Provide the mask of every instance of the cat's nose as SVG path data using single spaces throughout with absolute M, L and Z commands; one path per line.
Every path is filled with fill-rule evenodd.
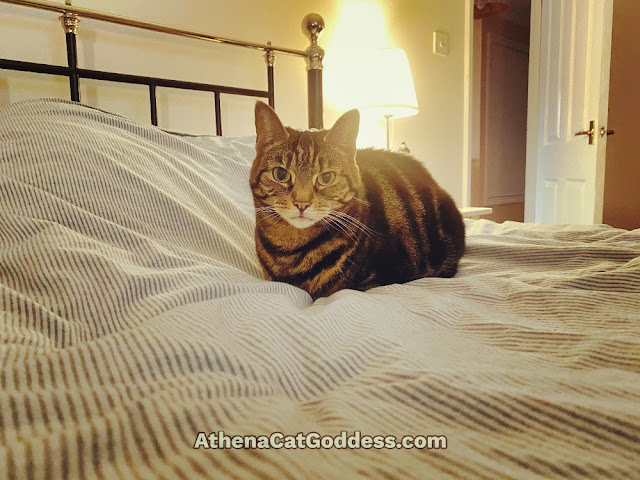
M 299 209 L 300 213 L 303 213 L 311 204 L 311 202 L 309 201 L 293 201 L 294 205 Z

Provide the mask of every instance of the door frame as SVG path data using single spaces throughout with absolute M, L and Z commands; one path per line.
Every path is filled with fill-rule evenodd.
M 602 34 L 603 41 L 602 50 L 600 87 L 601 93 L 599 101 L 598 118 L 598 131 L 602 126 L 606 131 L 608 127 L 608 112 L 610 81 L 610 70 L 612 39 L 613 13 L 613 0 L 605 2 L 604 13 L 604 25 L 605 29 Z M 606 156 L 607 144 L 607 134 L 599 138 L 597 145 L 596 183 L 595 186 L 596 191 L 595 206 L 594 223 L 599 224 L 603 222 Z
M 538 174 L 538 138 L 539 134 L 538 115 L 540 76 L 540 66 L 542 19 L 542 0 L 531 0 L 529 59 L 529 68 L 527 126 L 527 138 L 525 172 L 525 195 L 524 222 L 535 222 L 535 212 L 541 210 L 541 197 L 536 197 Z
M 462 143 L 462 172 L 461 187 L 462 194 L 461 207 L 471 207 L 471 200 L 472 145 L 473 125 L 473 104 L 472 100 L 473 90 L 473 83 L 472 79 L 473 67 L 473 42 L 474 0 L 467 0 L 465 3 L 464 22 L 463 91 Z

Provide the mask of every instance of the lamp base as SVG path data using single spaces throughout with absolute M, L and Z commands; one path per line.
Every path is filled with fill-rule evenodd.
M 386 146 L 387 150 L 391 150 L 391 119 L 394 115 L 386 114 L 383 116 L 385 117 L 386 135 Z

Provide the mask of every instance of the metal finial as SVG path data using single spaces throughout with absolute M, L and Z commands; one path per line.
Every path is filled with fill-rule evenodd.
M 273 50 L 269 49 L 268 48 L 265 52 L 265 59 L 267 66 L 272 67 L 275 65 L 275 54 Z M 269 40 L 266 45 L 271 46 L 271 42 Z
M 324 50 L 317 44 L 317 40 L 325 26 L 324 19 L 318 14 L 314 13 L 310 13 L 303 18 L 302 23 L 302 28 L 303 32 L 310 41 L 310 46 L 305 51 L 307 59 L 307 70 L 322 69 L 323 67 L 322 62 L 324 55 Z
M 317 43 L 317 38 L 325 28 L 324 19 L 318 14 L 314 13 L 310 13 L 305 16 L 302 21 L 302 29 L 304 34 L 310 39 L 311 43 Z
M 71 12 L 66 12 L 59 17 L 60 20 L 65 33 L 77 34 L 77 30 L 79 22 L 79 19 L 77 15 Z M 72 0 L 65 0 L 65 5 L 72 6 Z

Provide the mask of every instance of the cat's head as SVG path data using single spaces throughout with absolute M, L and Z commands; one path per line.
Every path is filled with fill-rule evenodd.
M 300 229 L 308 228 L 335 213 L 346 210 L 361 188 L 361 180 L 356 161 L 356 141 L 359 125 L 359 112 L 353 109 L 341 116 L 330 130 L 316 131 L 300 131 L 284 127 L 275 112 L 263 102 L 257 102 L 255 109 L 255 118 L 257 138 L 256 143 L 257 153 L 251 171 L 250 181 L 257 211 L 279 216 L 293 226 Z

